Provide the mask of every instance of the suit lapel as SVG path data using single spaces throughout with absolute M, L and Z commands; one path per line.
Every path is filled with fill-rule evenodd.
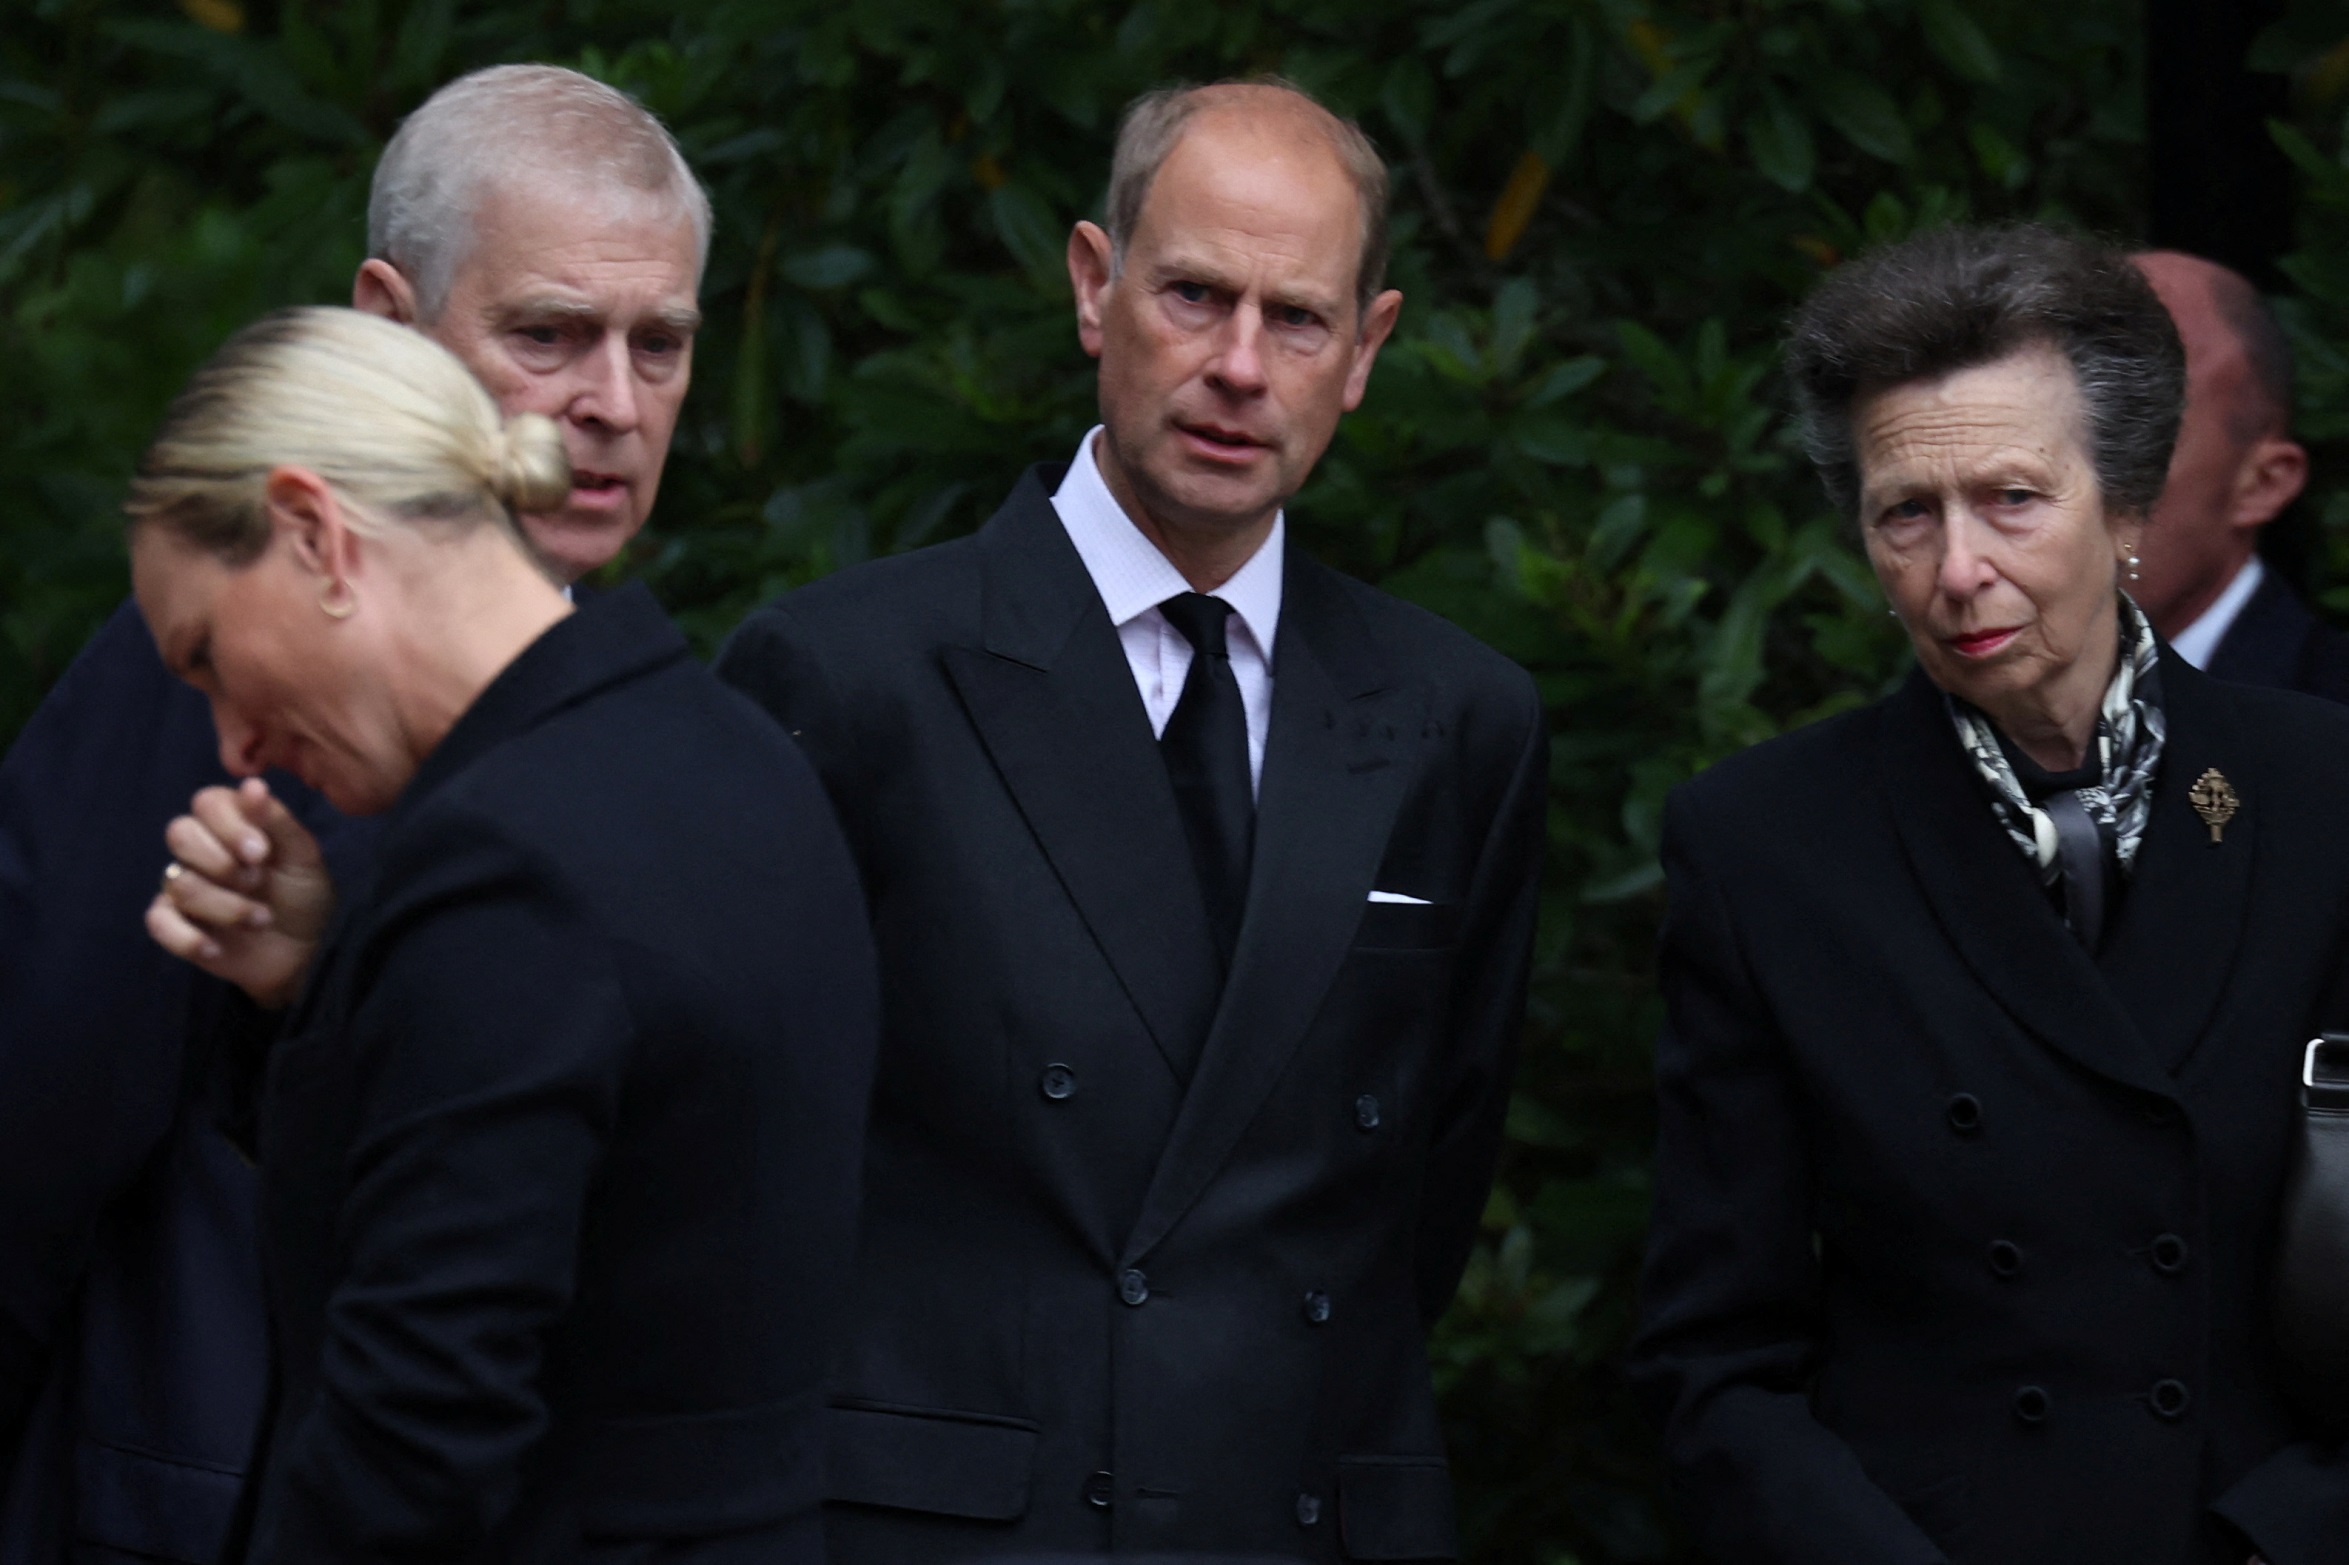
M 1886 708 L 1884 766 L 1879 785 L 1908 856 L 1942 928 L 1980 980 L 2018 1022 L 2052 1048 L 2100 1075 L 2160 1095 L 2172 1095 L 2173 1085 L 2106 980 L 2051 907 L 2027 863 L 1999 826 L 1955 736 L 1941 693 L 1918 673 Z
M 2231 973 L 2247 899 L 2260 819 L 2256 783 L 2245 789 L 2250 758 L 2241 752 L 2221 701 L 2213 700 L 2212 682 L 2164 648 L 2160 673 L 2170 731 L 2136 868 L 2100 963 L 2113 992 L 2164 1065 L 2175 1071 L 2198 1041 Z M 2196 781 L 2214 768 L 2242 791 L 2244 801 L 2216 844 L 2187 796 Z
M 1299 1047 L 1354 938 L 1407 783 L 1423 718 L 1425 691 L 1396 682 L 1339 578 L 1293 548 L 1284 563 L 1284 595 L 1274 663 L 1274 696 L 1261 783 L 1249 898 L 1229 979 L 1200 1063 L 1125 1250 L 1125 1265 L 1139 1260 L 1180 1220 L 1231 1154 Z
M 980 536 L 983 646 L 948 650 L 946 669 L 1020 812 L 1172 1069 L 1182 1075 L 1214 1013 L 1220 967 L 1169 781 L 1131 671 L 1102 602 L 1056 515 L 1039 472 L 1031 472 Z

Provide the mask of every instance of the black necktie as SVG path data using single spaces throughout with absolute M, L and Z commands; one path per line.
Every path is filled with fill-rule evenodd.
M 1161 749 L 1190 846 L 1197 876 L 1216 941 L 1228 968 L 1245 905 L 1252 846 L 1254 807 L 1246 713 L 1228 652 L 1226 631 L 1232 605 L 1199 593 L 1183 593 L 1159 605 L 1162 614 L 1193 648 L 1193 657 L 1179 700 L 1161 736 Z

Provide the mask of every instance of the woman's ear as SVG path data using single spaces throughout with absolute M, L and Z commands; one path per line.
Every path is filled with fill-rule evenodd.
M 346 582 L 358 574 L 360 564 L 357 535 L 352 531 L 339 498 L 321 476 L 305 468 L 287 466 L 274 469 L 266 478 L 264 494 L 274 533 L 284 542 L 297 565 L 331 584 Z

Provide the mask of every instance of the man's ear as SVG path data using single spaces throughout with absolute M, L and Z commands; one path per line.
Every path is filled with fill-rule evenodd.
M 352 307 L 359 311 L 383 317 L 402 325 L 415 326 L 418 320 L 415 292 L 409 280 L 391 263 L 380 258 L 371 258 L 363 262 L 354 278 L 352 290 Z
M 2256 442 L 2237 471 L 2231 526 L 2254 529 L 2268 524 L 2299 496 L 2308 480 L 2309 458 L 2304 448 L 2291 439 L 2271 435 Z
M 1079 221 L 1072 229 L 1068 243 L 1067 264 L 1075 300 L 1080 343 L 1089 356 L 1100 357 L 1104 341 L 1103 318 L 1107 294 L 1114 281 L 1114 256 L 1109 237 L 1099 226 L 1089 221 Z
M 347 583 L 358 574 L 361 566 L 357 535 L 350 529 L 341 502 L 323 478 L 307 468 L 284 466 L 271 470 L 265 481 L 264 494 L 273 529 L 297 564 L 329 584 Z
M 1363 399 L 1378 352 L 1395 327 L 1403 300 L 1400 290 L 1387 289 L 1374 298 L 1365 312 L 1353 351 L 1354 358 L 1347 377 L 1343 407 L 1348 412 L 1355 410 Z

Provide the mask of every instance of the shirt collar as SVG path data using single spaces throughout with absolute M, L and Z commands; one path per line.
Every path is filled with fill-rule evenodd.
M 2238 571 L 2234 579 L 2203 614 L 2171 640 L 2171 647 L 2181 658 L 2198 669 L 2206 668 L 2218 647 L 2264 579 L 2264 566 L 2258 555 L 2253 554 Z
M 1169 598 L 1192 589 L 1179 571 L 1134 524 L 1106 486 L 1094 456 L 1098 426 L 1087 433 L 1052 503 L 1102 599 L 1113 624 L 1120 627 Z M 1229 604 L 1269 661 L 1277 629 L 1282 596 L 1285 513 L 1277 515 L 1264 544 L 1213 595 Z

